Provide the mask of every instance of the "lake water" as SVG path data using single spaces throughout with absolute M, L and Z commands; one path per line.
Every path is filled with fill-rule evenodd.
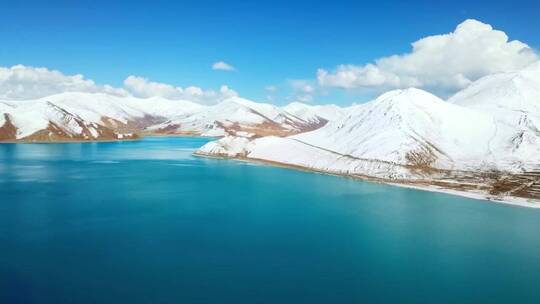
M 358 303 L 540 303 L 540 210 L 516 207 L 335 177 L 231 161 L 196 158 L 190 154 L 207 139 L 185 138 L 148 138 L 141 141 L 109 143 L 61 144 L 0 144 L 0 303 Z

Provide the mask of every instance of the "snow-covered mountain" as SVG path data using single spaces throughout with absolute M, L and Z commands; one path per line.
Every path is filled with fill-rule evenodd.
M 282 108 L 286 111 L 305 121 L 318 123 L 322 123 L 336 120 L 342 117 L 344 113 L 344 109 L 336 105 L 331 104 L 327 105 L 308 105 L 303 103 L 297 102 L 293 102 Z
M 518 72 L 495 74 L 484 77 L 475 82 L 465 89 L 452 96 L 448 101 L 458 105 L 484 112 L 488 112 L 501 120 L 513 125 L 517 125 L 530 130 L 538 134 L 540 129 L 540 62 L 538 62 Z
M 19 102 L 11 104 L 0 102 L 1 119 L 0 120 L 0 141 L 13 141 L 17 140 L 32 141 L 55 141 L 78 140 L 108 140 L 131 139 L 136 137 L 133 133 L 117 131 L 95 121 L 87 120 L 76 114 L 71 113 L 59 106 L 51 102 L 45 100 L 38 102 Z
M 293 136 L 284 141 L 291 140 L 352 157 L 391 163 L 400 165 L 427 166 L 431 168 L 444 169 L 474 170 L 478 167 L 496 169 L 508 169 L 530 161 L 540 162 L 540 137 L 531 137 L 524 141 L 516 140 L 522 133 L 520 129 L 500 121 L 491 115 L 446 102 L 431 94 L 418 89 L 409 89 L 391 91 L 382 95 L 373 101 L 351 108 L 348 115 L 341 119 L 331 122 L 317 130 Z
M 159 97 L 147 98 L 121 97 L 100 93 L 69 93 L 59 94 L 36 100 L 22 101 L 0 101 L 0 140 L 9 141 L 39 141 L 124 139 L 137 137 L 137 134 L 183 134 L 207 136 L 221 136 L 238 134 L 254 136 L 276 135 L 281 136 L 295 134 L 316 129 L 324 125 L 327 121 L 319 121 L 305 120 L 278 107 L 268 104 L 258 103 L 237 97 L 232 97 L 216 105 L 207 106 L 183 100 L 171 100 Z
M 537 154 L 539 145 L 538 138 L 527 138 L 530 140 L 519 143 L 514 139 L 522 134 L 520 129 L 501 122 L 491 115 L 448 103 L 427 92 L 416 89 L 390 91 L 371 102 L 358 106 L 346 118 L 331 123 L 317 131 L 298 135 L 295 138 L 301 141 L 340 153 L 367 159 L 375 159 L 405 165 L 416 165 L 420 162 L 431 167 L 449 169 L 474 169 L 478 166 L 494 168 L 499 168 L 501 158 L 513 163 L 540 159 Z
M 284 136 L 303 132 L 315 129 L 325 124 L 327 121 L 317 121 L 305 120 L 296 116 L 281 108 L 268 104 L 258 103 L 237 97 L 232 97 L 216 105 L 206 107 L 205 109 L 196 113 L 187 115 L 185 114 L 176 116 L 165 122 L 152 127 L 149 129 L 159 133 L 178 133 L 197 134 L 207 136 L 223 136 L 240 132 L 240 134 L 249 134 L 254 136 L 275 135 Z
M 495 75 L 478 81 L 446 102 L 427 92 L 417 89 L 397 90 L 386 93 L 370 102 L 349 108 L 345 116 L 329 123 L 320 129 L 284 138 L 272 137 L 253 139 L 229 137 L 208 144 L 201 148 L 198 153 L 252 159 L 334 173 L 401 183 L 431 185 L 436 184 L 444 188 L 489 192 L 499 194 L 540 198 L 540 135 L 535 126 L 540 100 L 537 89 L 538 78 L 537 65 L 513 74 Z

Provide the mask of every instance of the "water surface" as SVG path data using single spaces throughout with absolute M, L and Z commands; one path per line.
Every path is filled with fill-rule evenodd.
M 70 144 L 0 144 L 0 303 L 393 303 L 540 303 L 540 211 L 440 194 L 362 182 L 348 179 L 231 161 L 196 158 L 190 154 L 208 140 L 192 138 L 149 138 L 133 142 Z

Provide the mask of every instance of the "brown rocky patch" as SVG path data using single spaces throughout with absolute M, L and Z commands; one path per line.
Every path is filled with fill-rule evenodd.
M 126 122 L 123 122 L 110 117 L 105 116 L 101 118 L 102 125 L 106 127 L 122 133 L 136 133 L 140 132 L 146 128 L 150 126 L 162 123 L 166 121 L 166 119 L 162 117 L 146 115 L 146 116 L 139 118 L 135 118 Z
M 0 141 L 12 141 L 16 139 L 17 128 L 15 127 L 11 121 L 10 116 L 6 113 L 4 113 L 4 116 L 5 120 L 4 124 L 0 129 Z
M 121 140 L 135 139 L 139 136 L 132 134 L 119 136 L 115 131 L 97 124 L 92 125 L 98 135 L 94 137 L 88 126 L 78 120 L 76 121 L 82 129 L 81 134 L 73 134 L 69 133 L 53 122 L 50 122 L 47 128 L 36 132 L 22 139 L 23 142 L 55 142 L 78 141 L 94 141 Z
M 166 135 L 170 134 L 169 135 L 177 134 L 180 132 L 178 131 L 181 126 L 180 124 L 170 124 L 165 127 L 159 128 L 151 131 L 150 133 L 161 134 Z M 190 132 L 193 133 L 195 132 Z
M 509 195 L 526 198 L 540 199 L 540 171 L 530 171 L 519 174 L 502 174 L 493 180 L 491 187 L 490 193 L 494 195 Z
M 418 174 L 425 174 L 427 175 L 432 174 L 438 171 L 437 169 L 433 168 L 433 165 L 437 159 L 437 157 L 433 149 L 428 146 L 424 146 L 417 150 L 408 152 L 405 157 L 407 161 L 409 168 L 414 172 Z
M 216 122 L 217 125 L 225 130 L 229 135 L 235 135 L 239 132 L 245 132 L 253 134 L 253 138 L 268 136 L 276 136 L 283 137 L 293 135 L 301 132 L 295 130 L 287 129 L 276 123 L 268 121 L 264 122 L 265 123 L 254 125 L 241 125 L 237 123 L 234 123 L 230 125 L 225 125 L 220 122 Z

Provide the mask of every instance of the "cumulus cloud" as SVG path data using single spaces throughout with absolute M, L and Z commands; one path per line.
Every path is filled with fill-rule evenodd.
M 234 71 L 236 70 L 235 67 L 223 61 L 217 61 L 219 62 L 215 62 L 212 66 L 213 71 L 214 70 L 229 71 Z
M 217 103 L 225 99 L 238 96 L 237 92 L 224 85 L 220 87 L 219 91 L 209 90 L 203 90 L 201 87 L 191 86 L 184 88 L 168 84 L 150 81 L 149 79 L 133 75 L 128 77 L 124 81 L 124 89 L 136 97 L 145 98 L 159 96 L 170 99 L 182 99 L 204 104 L 212 104 Z
M 16 65 L 12 67 L 0 67 L 0 98 L 10 100 L 19 100 L 39 98 L 63 92 L 99 92 L 122 96 L 129 94 L 123 89 L 119 88 L 114 88 L 108 85 L 97 85 L 94 81 L 87 79 L 81 74 L 71 75 L 66 75 L 56 70 L 52 70 L 42 67 L 35 67 L 20 65 Z
M 335 87 L 347 89 L 383 89 L 413 87 L 421 87 L 449 94 L 465 87 L 472 82 L 483 76 L 499 72 L 516 71 L 540 59 L 538 54 L 527 45 L 517 40 L 509 41 L 508 37 L 504 32 L 493 29 L 490 25 L 474 20 L 467 20 L 457 26 L 454 32 L 442 35 L 429 36 L 414 42 L 410 53 L 380 58 L 373 63 L 365 65 L 340 65 L 333 71 L 318 69 L 317 76 L 319 85 L 329 87 Z
M 123 83 L 125 88 L 133 95 L 137 97 L 146 98 L 155 96 L 159 96 L 167 98 L 180 98 L 184 93 L 184 89 L 180 87 L 176 87 L 168 84 L 156 82 L 151 81 L 146 78 L 131 75 L 126 78 Z
M 184 88 L 168 84 L 151 81 L 146 78 L 135 76 L 129 76 L 124 81 L 124 86 L 120 88 L 113 87 L 109 85 L 99 85 L 80 74 L 72 75 L 66 75 L 59 71 L 41 67 L 34 67 L 19 65 L 11 67 L 0 67 L 0 99 L 7 100 L 24 100 L 41 98 L 55 94 L 66 92 L 105 93 L 120 96 L 133 96 L 141 98 L 145 98 L 159 96 L 170 99 L 180 99 L 187 100 L 204 104 L 212 104 L 217 103 L 227 98 L 238 96 L 238 93 L 227 86 L 221 86 L 219 90 L 207 90 L 194 86 L 189 86 Z
M 226 85 L 222 85 L 220 88 L 220 94 L 225 98 L 237 97 L 239 96 L 237 92 L 235 90 L 231 89 L 227 86 Z

